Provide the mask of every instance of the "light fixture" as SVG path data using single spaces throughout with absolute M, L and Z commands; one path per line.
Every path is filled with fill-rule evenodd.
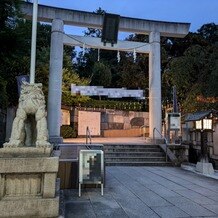
M 205 129 L 209 130 L 212 130 L 213 128 L 212 123 L 212 119 L 203 119 L 203 129 L 207 130 Z
M 213 124 L 212 119 L 204 118 L 205 119 L 195 121 L 195 128 L 198 130 L 212 130 L 213 128 Z
M 200 134 L 201 142 L 200 140 L 201 150 L 201 158 L 199 162 L 197 162 L 196 167 L 196 171 L 197 171 L 204 174 L 213 174 L 214 172 L 213 166 L 212 165 L 209 161 L 208 156 L 209 158 L 208 151 L 208 131 L 209 133 L 212 129 L 213 131 L 213 122 L 212 117 L 210 118 L 206 118 L 205 116 L 205 118 L 195 121 L 195 126 L 196 130 L 200 130 Z
M 202 128 L 202 120 L 198 120 L 196 121 L 195 122 L 195 128 L 199 130 L 203 129 Z

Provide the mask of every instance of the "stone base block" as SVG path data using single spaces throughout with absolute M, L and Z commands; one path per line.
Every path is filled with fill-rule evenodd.
M 56 194 L 56 181 L 59 163 L 59 157 L 55 156 L 49 157 L 38 157 L 38 152 L 42 152 L 39 150 L 35 151 L 32 147 L 32 151 L 27 149 L 28 153 L 36 154 L 36 157 L 27 157 L 11 158 L 7 156 L 10 154 L 17 154 L 22 156 L 20 151 L 19 153 L 17 149 L 11 149 L 11 152 L 3 152 L 7 158 L 0 158 L 0 217 L 57 217 L 59 210 L 59 198 Z
M 22 157 L 27 158 L 44 157 L 50 157 L 52 152 L 53 148 L 45 148 L 27 147 L 16 147 L 14 148 L 4 148 L 0 149 L 0 158 L 20 158 Z
M 62 144 L 63 142 L 63 137 L 57 136 L 50 136 L 49 141 L 51 144 Z
M 202 174 L 206 174 L 210 175 L 214 174 L 214 170 L 212 164 L 210 163 L 201 162 L 197 162 L 196 169 L 196 171 L 202 173 Z
M 130 129 L 126 130 L 122 129 L 118 130 L 117 128 L 117 130 L 113 129 L 114 130 L 104 130 L 103 132 L 103 136 L 106 137 L 137 137 L 141 136 L 141 129 Z
M 23 198 L 17 199 L 13 198 L 13 200 L 9 199 L 7 199 L 0 201 L 0 217 L 5 217 L 3 218 L 10 217 L 23 217 L 21 218 L 28 217 L 58 217 L 59 213 L 59 197 L 55 197 L 57 198 L 50 198 L 45 199 L 35 198 Z
M 59 160 L 59 158 L 57 157 L 45 157 L 41 158 L 37 157 L 38 158 L 0 158 L 0 174 L 10 174 L 15 173 L 13 174 L 20 173 L 54 173 L 58 172 Z

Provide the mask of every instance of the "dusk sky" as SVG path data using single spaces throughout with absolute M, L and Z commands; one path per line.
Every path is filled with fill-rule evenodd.
M 204 24 L 213 22 L 218 24 L 218 0 L 38 0 L 39 4 L 47 5 L 77 10 L 87 11 L 91 12 L 95 11 L 100 7 L 108 13 L 114 13 L 123 16 L 153 20 L 171 21 L 178 22 L 186 22 L 191 23 L 190 31 L 195 32 Z

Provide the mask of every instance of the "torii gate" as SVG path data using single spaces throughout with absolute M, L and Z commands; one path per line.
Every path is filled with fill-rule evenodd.
M 188 34 L 190 23 L 167 22 L 138 19 L 120 16 L 119 30 L 123 32 L 130 32 L 149 35 L 149 43 L 120 41 L 112 47 L 109 43 L 104 46 L 100 38 L 65 35 L 63 30 L 64 24 L 68 25 L 102 29 L 103 25 L 103 16 L 95 13 L 73 10 L 51 7 L 50 6 L 38 5 L 38 21 L 47 22 L 52 23 L 50 62 L 49 82 L 48 105 L 48 126 L 50 141 L 55 142 L 61 141 L 60 133 L 61 113 L 62 78 L 63 52 L 63 44 L 74 46 L 83 46 L 101 49 L 125 51 L 133 51 L 134 49 L 138 53 L 149 53 L 149 137 L 153 139 L 153 129 L 155 128 L 162 133 L 161 99 L 161 73 L 160 42 L 160 36 L 173 37 L 177 37 L 181 38 Z M 27 19 L 31 19 L 32 15 L 32 9 L 33 5 L 31 3 L 23 2 L 21 6 L 21 9 Z M 155 134 L 156 139 L 161 136 L 156 133 Z

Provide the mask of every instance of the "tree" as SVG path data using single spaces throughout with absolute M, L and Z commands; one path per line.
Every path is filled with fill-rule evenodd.
M 127 56 L 123 58 L 120 64 L 119 70 L 120 74 L 120 78 L 118 82 L 118 85 L 121 87 L 125 87 L 129 89 L 136 89 L 141 88 L 139 89 L 144 89 L 148 88 L 148 57 L 144 55 L 138 55 L 136 63 L 134 63 L 132 55 L 129 57 L 127 57 Z
M 207 41 L 212 44 L 217 44 L 218 42 L 218 25 L 217 25 L 214 23 L 207 23 L 209 24 L 205 24 L 197 31 L 200 35 L 201 36 Z
M 38 83 L 42 83 L 43 85 L 43 90 L 45 97 L 45 99 L 47 99 L 48 91 L 49 73 L 49 68 L 50 52 L 50 48 L 48 47 L 42 47 L 39 51 L 39 49 L 37 50 L 36 63 L 35 77 L 35 81 Z
M 116 51 L 104 50 L 100 50 L 100 60 L 99 64 L 96 64 L 96 63 L 98 59 L 98 50 L 96 49 L 87 49 L 86 48 L 84 56 L 82 51 L 81 51 L 77 59 L 77 67 L 76 65 L 77 72 L 81 77 L 85 77 L 91 79 L 92 79 L 92 85 L 112 86 L 116 86 L 117 84 L 118 77 L 117 76 L 118 72 L 117 53 Z M 97 37 L 100 38 L 102 34 L 102 30 L 98 29 L 88 28 L 85 32 L 85 36 L 93 37 Z M 103 67 L 104 64 L 104 68 L 105 70 L 107 67 L 106 74 L 107 75 L 99 73 L 97 77 L 97 73 L 93 73 L 100 67 Z M 100 8 L 93 13 L 101 14 L 101 15 L 105 14 L 105 11 Z M 106 78 L 108 79 L 103 79 L 104 76 L 108 77 Z M 101 84 L 102 78 L 104 82 Z M 99 81 L 97 80 L 100 79 Z
M 0 53 L 1 66 L 0 67 L 0 74 L 3 79 L 7 81 L 7 87 L 6 85 L 7 95 L 9 100 L 8 104 L 16 105 L 18 100 L 17 85 L 16 77 L 20 75 L 28 75 L 30 67 L 30 60 L 31 38 L 31 27 L 32 25 L 30 21 L 18 20 L 15 28 L 11 30 L 11 36 L 13 39 L 13 43 L 7 47 L 9 49 L 2 49 Z M 36 83 L 38 79 L 37 75 L 40 75 L 40 70 L 45 71 L 47 65 L 47 73 L 48 75 L 49 57 L 49 53 L 46 54 L 45 50 L 49 49 L 50 43 L 50 33 L 51 27 L 48 25 L 38 23 L 37 30 L 38 34 L 37 35 L 37 48 L 36 53 L 37 57 L 36 66 Z M 38 80 L 44 83 L 44 77 L 43 79 Z M 43 60 L 43 64 L 39 62 Z
M 0 3 L 0 30 L 6 30 L 6 29 L 10 31 L 12 27 L 13 29 L 16 24 L 17 16 L 18 14 L 19 16 L 19 5 L 21 1 L 22 0 L 1 0 Z
M 171 88 L 174 84 L 177 88 L 177 93 L 180 102 L 184 111 L 188 112 L 210 108 L 212 104 L 203 104 L 197 101 L 198 96 L 202 96 L 209 97 L 213 96 L 214 97 L 218 96 L 217 88 L 216 82 L 218 78 L 217 65 L 217 57 L 218 53 L 217 51 L 217 47 L 211 46 L 193 45 L 184 52 L 183 56 L 175 58 L 171 61 L 168 69 L 164 73 L 163 79 Z
M 80 78 L 78 74 L 77 74 L 73 71 L 68 70 L 70 69 L 63 69 L 63 73 L 62 90 L 62 104 L 68 106 L 78 106 L 79 104 L 87 102 L 89 99 L 90 98 L 86 96 L 74 95 L 74 96 L 72 95 L 70 90 L 71 86 L 71 84 L 80 85 L 88 85 L 90 81 L 89 80 L 84 78 Z
M 209 48 L 208 57 L 209 60 L 207 64 L 207 68 L 209 69 L 210 73 L 208 76 L 208 81 L 207 86 L 206 86 L 204 91 L 206 92 L 205 95 L 210 97 L 212 96 L 217 98 L 218 96 L 218 87 L 217 83 L 218 79 L 218 46 L 213 46 Z
M 91 84 L 92 85 L 100 86 L 109 87 L 111 83 L 111 71 L 109 67 L 105 64 L 102 62 L 96 62 L 93 67 L 92 71 Z
M 100 38 L 102 34 L 102 31 L 99 29 L 89 28 L 87 29 L 89 30 L 85 31 L 85 35 L 87 36 L 98 37 Z M 103 15 L 107 12 L 104 10 L 103 10 L 100 6 L 94 13 L 101 15 Z
M 24 74 L 29 75 L 30 63 L 31 35 L 32 29 L 32 21 L 26 21 L 21 18 L 18 19 L 18 15 L 20 16 L 18 9 L 20 1 L 16 0 L 12 1 L 3 0 L 0 4 L 0 11 L 5 13 L 0 13 L 0 24 L 5 27 L 0 29 L 0 43 L 4 42 L 0 47 L 0 59 L 1 63 L 0 68 L 0 78 L 1 92 L 2 96 L 0 104 L 6 106 L 7 98 L 9 104 L 17 105 L 18 100 L 17 85 L 16 76 L 22 75 Z M 37 33 L 36 56 L 36 71 L 35 82 L 43 84 L 43 90 L 47 100 L 49 73 L 50 45 L 51 27 L 52 26 L 39 23 L 37 25 Z M 64 45 L 64 54 L 63 65 L 66 72 L 72 72 L 73 68 L 72 61 L 73 56 L 75 55 L 72 48 L 66 47 Z M 68 74 L 64 73 L 65 77 L 68 75 L 70 82 L 72 78 Z
M 7 92 L 7 86 L 10 84 L 6 81 L 8 81 L 8 76 L 6 72 L 5 74 L 5 64 L 11 64 L 7 56 L 14 52 L 14 48 L 17 44 L 17 43 L 14 30 L 16 26 L 17 16 L 19 13 L 18 9 L 19 7 L 20 0 L 3 0 L 1 1 L 0 2 L 0 64 L 1 62 L 0 69 L 0 78 L 1 94 L 0 107 L 6 107 L 8 103 L 9 98 Z
M 0 91 L 1 95 L 0 102 L 0 108 L 5 108 L 7 105 L 8 101 L 6 89 L 7 82 L 0 76 Z
M 148 86 L 148 55 L 144 54 L 141 54 L 137 53 L 136 55 L 136 59 L 135 61 L 133 55 L 134 57 L 133 51 L 131 52 L 121 52 L 121 60 L 118 66 L 118 71 L 120 75 L 120 77 L 117 84 L 122 87 L 125 87 L 129 89 L 138 89 L 138 88 L 142 89 L 147 90 Z M 147 42 L 149 38 L 145 35 L 137 34 L 133 34 L 126 38 L 127 41 Z

